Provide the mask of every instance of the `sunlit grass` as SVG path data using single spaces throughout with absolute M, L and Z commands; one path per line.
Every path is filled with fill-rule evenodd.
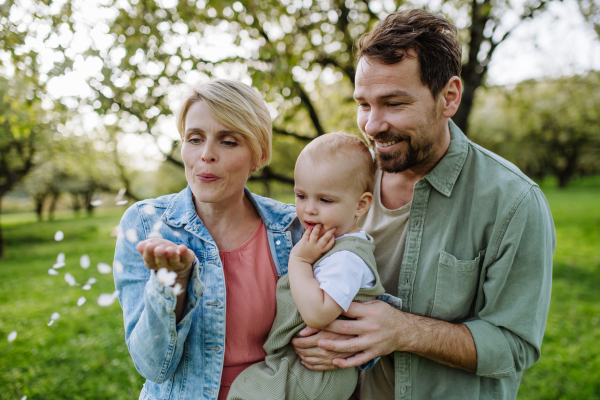
M 112 275 L 100 275 L 95 266 L 100 262 L 112 264 L 115 238 L 110 237 L 111 230 L 119 222 L 120 210 L 99 210 L 96 216 L 89 218 L 58 214 L 55 222 L 32 223 L 31 214 L 13 215 L 8 222 L 3 214 L 6 255 L 0 262 L 0 399 L 18 399 L 25 395 L 30 399 L 132 399 L 138 397 L 144 381 L 134 368 L 125 345 L 121 310 L 117 302 L 106 308 L 97 306 L 97 298 L 102 293 L 112 293 L 114 286 Z M 600 270 L 600 188 L 580 186 L 564 191 L 548 188 L 545 192 L 550 203 L 557 231 L 558 245 L 554 260 L 553 298 L 540 361 L 524 374 L 518 399 L 596 399 L 600 397 Z M 89 291 L 83 291 L 80 286 L 70 287 L 64 280 L 64 272 L 70 272 L 81 285 L 92 275 L 99 280 Z M 47 274 L 60 251 L 66 254 L 66 265 L 56 277 Z M 79 267 L 79 258 L 88 253 L 92 265 L 87 271 Z M 54 233 L 61 229 L 66 237 L 60 242 L 53 241 Z M 61 314 L 51 327 L 46 326 L 53 311 Z M 6 338 L 11 331 L 17 331 L 18 337 L 10 344 Z M 88 301 L 79 308 L 76 303 L 84 295 Z M 287 196 L 284 201 L 293 203 L 293 197 Z

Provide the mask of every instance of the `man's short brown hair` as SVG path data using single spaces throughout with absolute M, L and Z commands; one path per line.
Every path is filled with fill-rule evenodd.
M 423 84 L 429 88 L 435 99 L 452 76 L 460 76 L 462 66 L 461 61 L 462 47 L 458 37 L 456 27 L 444 18 L 423 10 L 405 10 L 393 13 L 377 23 L 371 32 L 362 35 L 358 42 L 356 56 L 357 62 L 363 57 L 389 65 L 398 63 L 408 56 L 408 51 L 413 50 L 417 55 L 419 63 L 420 77 Z

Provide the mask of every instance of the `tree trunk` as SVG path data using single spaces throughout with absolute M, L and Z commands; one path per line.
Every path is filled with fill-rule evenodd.
M 51 192 L 51 201 L 49 209 L 49 220 L 52 221 L 54 220 L 54 214 L 58 200 L 60 195 L 60 191 L 53 189 Z
M 3 258 L 4 254 L 4 245 L 3 238 L 1 220 L 0 223 L 0 258 Z M 0 196 L 0 218 L 1 216 L 2 210 L 2 206 L 3 196 Z
M 36 211 L 38 222 L 42 222 L 43 218 L 43 207 L 45 203 L 46 198 L 48 197 L 48 193 L 39 193 L 33 196 L 33 197 L 36 207 Z

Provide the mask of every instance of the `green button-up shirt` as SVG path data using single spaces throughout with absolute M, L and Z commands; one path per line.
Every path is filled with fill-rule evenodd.
M 431 172 L 415 184 L 397 296 L 402 299 L 404 311 L 466 325 L 472 334 L 477 349 L 477 372 L 473 373 L 449 367 L 411 353 L 395 352 L 395 399 L 439 399 L 514 399 L 524 370 L 538 360 L 549 307 L 551 290 L 552 258 L 556 243 L 553 221 L 547 202 L 539 187 L 511 163 L 469 141 L 454 123 L 450 121 L 451 141 L 448 151 Z

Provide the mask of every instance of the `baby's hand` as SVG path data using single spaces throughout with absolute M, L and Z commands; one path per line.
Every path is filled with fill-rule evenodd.
M 323 254 L 331 249 L 335 242 L 334 232 L 335 234 L 335 228 L 332 228 L 326 232 L 323 236 L 319 238 L 320 230 L 322 229 L 322 225 L 318 224 L 311 230 L 306 230 L 302 238 L 293 248 L 291 252 L 291 256 L 299 258 L 300 260 L 309 264 L 312 264 L 318 260 Z

